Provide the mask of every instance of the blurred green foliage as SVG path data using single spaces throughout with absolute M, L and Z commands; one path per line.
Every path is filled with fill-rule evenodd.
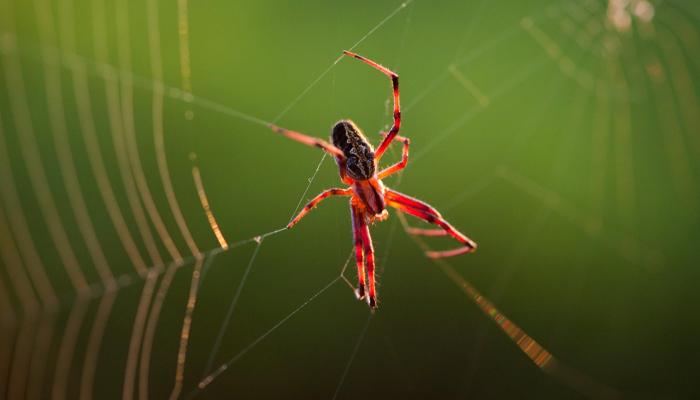
M 402 176 L 388 179 L 385 184 L 435 205 L 449 221 L 480 244 L 478 253 L 447 260 L 510 318 L 569 367 L 632 398 L 683 398 L 697 396 L 698 271 L 700 140 L 698 117 L 700 10 L 694 1 L 659 1 L 650 22 L 637 15 L 634 1 L 627 8 L 631 26 L 620 31 L 609 18 L 608 3 L 593 1 L 428 2 L 416 0 L 381 24 L 400 2 L 273 2 L 190 1 L 188 13 L 192 92 L 202 101 L 189 103 L 167 88 L 164 103 L 165 154 L 177 198 L 198 246 L 203 250 L 218 246 L 201 208 L 191 173 L 194 153 L 212 209 L 229 243 L 244 240 L 285 226 L 298 202 L 339 183 L 334 162 L 326 157 L 315 174 L 322 153 L 277 136 L 263 126 L 236 116 L 238 112 L 325 139 L 337 119 L 353 118 L 374 142 L 390 124 L 390 86 L 386 77 L 355 61 L 336 57 L 362 39 L 354 50 L 400 73 L 404 134 L 412 139 L 411 160 Z M 241 357 L 200 394 L 200 398 L 330 398 L 385 397 L 400 398 L 574 398 L 585 395 L 576 386 L 543 373 L 417 248 L 394 216 L 372 228 L 379 269 L 380 307 L 362 335 L 369 311 L 340 280 Z M 351 228 L 347 202 L 330 198 L 294 228 L 218 255 L 202 281 L 190 339 L 183 393 L 189 393 L 200 379 L 230 303 L 249 264 L 251 268 L 214 363 L 228 361 L 339 275 L 351 249 Z M 2 34 L 17 40 L 16 53 L 6 48 L 3 57 L 18 56 L 42 164 L 70 242 L 89 282 L 100 282 L 69 203 L 54 144 L 55 132 L 48 110 L 44 68 L 53 68 L 44 47 L 58 48 L 63 110 L 82 193 L 114 274 L 129 274 L 134 283 L 118 291 L 95 372 L 95 398 L 119 398 L 123 384 L 128 346 L 143 285 L 127 257 L 105 209 L 86 152 L 73 85 L 72 63 L 59 31 L 64 2 L 13 2 L 13 14 L 3 16 Z M 140 160 L 157 207 L 181 254 L 188 254 L 163 192 L 153 137 L 153 81 L 146 6 L 139 1 L 107 5 L 108 57 L 122 83 L 137 75 L 132 108 Z M 12 171 L 32 236 L 63 305 L 58 316 L 42 390 L 49 394 L 62 333 L 76 299 L 30 181 L 12 104 L 18 97 L 8 84 L 7 64 L 0 66 L 0 112 L 9 158 L 1 160 Z M 87 60 L 91 108 L 111 184 L 142 255 L 149 261 L 124 191 L 110 128 L 104 80 L 96 67 L 94 1 L 75 1 L 72 14 L 77 53 Z M 156 330 L 149 380 L 151 398 L 166 398 L 173 384 L 179 338 L 192 269 L 191 262 L 177 271 Z M 182 88 L 177 3 L 160 1 L 157 5 L 165 86 Z M 78 397 L 85 346 L 98 304 L 93 300 L 81 326 L 67 390 L 68 398 Z M 118 34 L 118 9 L 128 7 L 128 38 Z M 122 41 L 129 41 L 131 61 L 125 70 L 118 53 Z M 36 7 L 48 7 L 53 21 L 38 21 Z M 48 44 L 38 34 L 47 24 L 54 34 Z M 428 241 L 437 249 L 454 245 L 444 238 Z M 12 277 L 4 266 L 0 278 L 11 288 Z M 16 292 L 9 290 L 14 309 L 22 310 Z M 352 260 L 344 276 L 355 282 Z M 399 145 L 388 158 L 399 159 Z M 225 106 L 224 113 L 206 101 Z

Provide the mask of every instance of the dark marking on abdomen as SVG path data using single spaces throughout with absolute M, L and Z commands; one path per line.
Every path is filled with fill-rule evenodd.
M 367 180 L 374 176 L 375 171 L 374 150 L 372 146 L 354 122 L 350 120 L 340 120 L 333 126 L 331 137 L 332 144 L 342 150 L 346 158 L 346 169 L 349 176 L 356 180 Z

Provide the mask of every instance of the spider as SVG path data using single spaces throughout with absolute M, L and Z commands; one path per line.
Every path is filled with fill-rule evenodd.
M 270 129 L 286 137 L 310 146 L 319 147 L 334 157 L 338 167 L 340 178 L 348 187 L 327 189 L 311 200 L 287 225 L 287 230 L 294 226 L 324 199 L 333 196 L 350 196 L 350 208 L 352 221 L 354 246 L 358 278 L 358 286 L 355 292 L 357 299 L 366 298 L 370 309 L 374 310 L 377 306 L 375 283 L 375 266 L 373 245 L 369 230 L 369 224 L 385 220 L 388 216 L 387 205 L 435 225 L 440 229 L 427 229 L 409 228 L 408 232 L 415 235 L 436 236 L 450 235 L 463 245 L 459 248 L 443 251 L 427 251 L 427 256 L 433 258 L 454 256 L 475 251 L 477 247 L 476 243 L 457 230 L 444 219 L 437 210 L 426 203 L 388 188 L 383 184 L 381 180 L 405 168 L 408 162 L 410 139 L 398 135 L 401 121 L 398 74 L 369 59 L 349 51 L 343 51 L 344 55 L 357 59 L 376 69 L 389 77 L 391 81 L 393 94 L 393 125 L 388 133 L 381 132 L 383 139 L 376 151 L 353 120 L 346 119 L 340 120 L 333 126 L 330 138 L 332 143 L 294 131 L 282 128 L 274 124 L 269 124 Z M 402 157 L 400 161 L 382 170 L 377 170 L 378 163 L 393 140 L 403 143 Z M 367 278 L 365 282 L 365 270 Z

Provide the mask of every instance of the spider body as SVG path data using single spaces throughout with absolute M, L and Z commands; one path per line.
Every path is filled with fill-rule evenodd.
M 426 252 L 428 256 L 434 258 L 454 256 L 475 251 L 477 244 L 449 224 L 436 209 L 421 201 L 387 188 L 383 183 L 382 179 L 405 168 L 408 162 L 409 139 L 398 135 L 401 121 L 398 74 L 364 57 L 348 51 L 344 51 L 345 55 L 355 58 L 378 70 L 389 77 L 392 85 L 394 102 L 393 125 L 388 133 L 383 133 L 384 138 L 376 150 L 355 123 L 348 119 L 340 120 L 333 126 L 330 139 L 331 143 L 271 124 L 270 128 L 274 131 L 306 145 L 318 147 L 333 155 L 339 168 L 340 179 L 349 187 L 328 189 L 311 200 L 286 227 L 291 228 L 322 200 L 331 196 L 349 196 L 353 233 L 353 241 L 358 274 L 358 287 L 355 293 L 359 299 L 366 298 L 371 309 L 376 309 L 375 267 L 373 246 L 369 230 L 369 224 L 386 219 L 388 215 L 387 205 L 439 227 L 438 229 L 429 229 L 407 228 L 410 234 L 430 236 L 451 236 L 461 243 L 460 247 L 451 250 Z M 378 164 L 383 154 L 394 140 L 403 143 L 402 160 L 382 170 L 378 170 Z
M 384 197 L 385 187 L 376 175 L 376 162 L 373 147 L 356 124 L 350 120 L 341 120 L 334 125 L 331 135 L 331 142 L 343 152 L 344 157 L 336 157 L 341 179 L 352 187 L 354 194 L 355 206 L 361 208 L 372 221 L 376 219 L 384 219 L 387 215 Z

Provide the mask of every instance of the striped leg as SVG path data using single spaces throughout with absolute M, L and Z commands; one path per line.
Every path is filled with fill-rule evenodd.
M 364 225 L 363 217 L 360 210 L 355 207 L 351 201 L 351 210 L 353 233 L 353 241 L 356 259 L 358 282 L 358 286 L 355 293 L 357 298 L 361 300 L 365 297 L 365 276 L 363 250 L 362 226 Z
M 391 190 L 387 190 L 385 196 L 386 196 L 387 204 L 399 210 L 412 215 L 425 221 L 439 226 L 449 235 L 453 237 L 465 246 L 456 249 L 443 251 L 430 251 L 426 253 L 428 257 L 434 258 L 449 257 L 471 252 L 475 251 L 477 247 L 476 243 L 450 225 L 447 221 L 443 219 L 439 212 L 427 204 L 421 201 Z M 432 236 L 439 236 L 438 230 L 416 230 L 415 233 Z
M 293 220 L 287 225 L 287 229 L 291 228 L 295 225 L 310 211 L 320 202 L 324 199 L 331 196 L 348 196 L 352 194 L 352 189 L 345 189 L 333 188 L 324 191 L 309 202 Z
M 268 127 L 275 132 L 306 145 L 320 148 L 332 155 L 341 159 L 345 159 L 344 153 L 335 146 L 321 139 L 313 137 L 294 131 L 289 130 L 278 126 L 274 124 L 269 124 Z
M 403 143 L 402 159 L 398 162 L 391 166 L 379 172 L 378 177 L 379 179 L 383 179 L 405 168 L 408 162 L 409 151 L 410 139 L 402 136 L 396 135 L 395 139 Z M 381 134 L 386 136 L 385 132 Z
M 342 51 L 346 55 L 355 58 L 371 66 L 386 75 L 391 79 L 393 94 L 394 105 L 393 116 L 393 126 L 385 138 L 375 152 L 375 158 L 378 162 L 383 154 L 399 131 L 401 122 L 399 94 L 399 78 L 397 74 L 373 61 L 349 51 Z
M 362 212 L 362 211 L 352 205 L 353 213 L 354 232 L 360 239 L 360 243 L 362 247 L 364 255 L 364 261 L 357 256 L 358 272 L 362 267 L 363 261 L 366 268 L 367 278 L 367 284 L 368 294 L 367 301 L 371 309 L 374 310 L 377 305 L 376 299 L 375 280 L 374 274 L 375 270 L 374 251 L 368 225 Z M 356 256 L 359 254 L 356 240 Z

